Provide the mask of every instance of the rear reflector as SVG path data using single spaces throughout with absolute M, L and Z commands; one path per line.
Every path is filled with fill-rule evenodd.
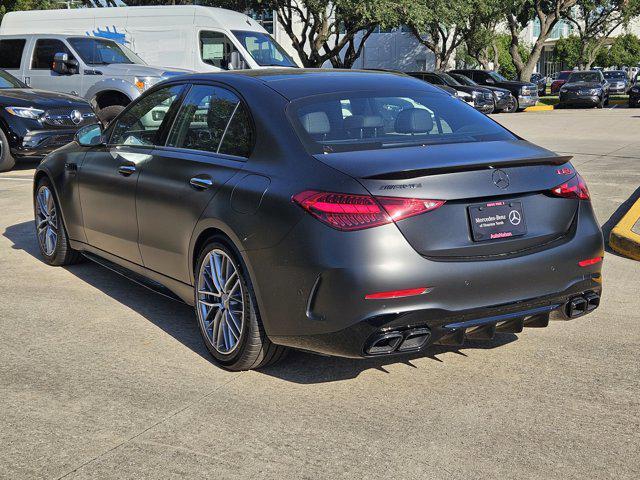
M 366 295 L 364 299 L 390 299 L 421 295 L 429 291 L 429 287 L 423 287 L 419 288 L 410 289 L 402 290 L 396 290 L 385 292 L 374 293 Z
M 598 263 L 602 261 L 603 257 L 593 257 L 595 258 L 586 259 L 578 262 L 579 267 L 585 267 L 593 265 Z
M 349 194 L 307 190 L 293 196 L 292 200 L 315 217 L 324 223 L 339 230 L 350 231 L 374 227 L 386 224 L 436 209 L 446 202 L 438 200 L 385 197 L 373 197 L 369 195 Z
M 568 181 L 556 187 L 551 190 L 552 194 L 560 197 L 569 198 L 573 198 L 583 200 L 588 200 L 590 197 L 588 189 L 586 184 L 580 175 L 578 173 Z

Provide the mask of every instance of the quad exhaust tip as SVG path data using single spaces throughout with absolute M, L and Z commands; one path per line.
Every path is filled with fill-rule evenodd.
M 594 310 L 599 306 L 600 300 L 600 296 L 594 292 L 588 292 L 583 295 L 572 298 L 567 304 L 566 309 L 566 315 L 570 318 L 576 318 Z
M 369 343 L 366 349 L 367 355 L 380 355 L 389 354 L 395 352 L 402 353 L 420 350 L 428 342 L 431 337 L 431 331 L 427 328 L 415 328 L 404 331 L 396 331 L 386 332 L 376 335 Z

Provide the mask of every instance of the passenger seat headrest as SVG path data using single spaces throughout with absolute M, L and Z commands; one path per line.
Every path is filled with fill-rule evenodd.
M 322 111 L 312 112 L 303 115 L 299 118 L 304 129 L 311 135 L 318 135 L 325 134 L 329 133 L 331 129 L 329 119 L 326 113 Z
M 426 109 L 412 108 L 401 110 L 396 118 L 395 127 L 396 132 L 401 133 L 429 133 L 433 128 L 433 120 L 430 113 Z

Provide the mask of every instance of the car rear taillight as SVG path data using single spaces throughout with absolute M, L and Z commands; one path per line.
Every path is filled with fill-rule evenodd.
M 401 298 L 420 295 L 427 293 L 433 289 L 429 287 L 421 287 L 419 288 L 414 288 L 410 289 L 389 291 L 385 292 L 381 292 L 373 293 L 365 295 L 365 299 L 369 300 L 380 299 L 390 299 Z
M 580 175 L 576 174 L 573 178 L 566 182 L 559 185 L 551 190 L 551 193 L 557 196 L 567 198 L 573 198 L 583 200 L 589 200 L 590 195 L 586 184 Z
M 330 226 L 339 230 L 350 231 L 364 229 L 379 226 L 433 210 L 442 206 L 445 202 L 440 200 L 385 197 L 375 197 L 368 195 L 338 193 L 307 190 L 293 196 L 292 200 L 318 219 Z

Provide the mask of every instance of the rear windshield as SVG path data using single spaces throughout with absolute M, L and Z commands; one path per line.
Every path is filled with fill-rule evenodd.
M 301 139 L 311 153 L 324 153 L 404 147 L 408 146 L 489 141 L 512 140 L 517 138 L 495 122 L 459 100 L 448 95 L 421 91 L 392 94 L 383 93 L 349 92 L 308 97 L 292 102 L 288 112 L 290 118 Z

